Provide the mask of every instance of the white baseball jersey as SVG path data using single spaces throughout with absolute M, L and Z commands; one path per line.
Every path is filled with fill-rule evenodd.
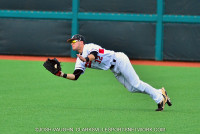
M 76 63 L 75 66 L 75 70 L 78 69 L 85 71 L 86 67 L 91 68 L 106 70 L 108 70 L 113 62 L 113 58 L 116 60 L 114 68 L 111 69 L 118 81 L 122 84 L 131 92 L 138 92 L 145 93 L 149 94 L 152 98 L 157 104 L 163 100 L 161 99 L 163 99 L 161 90 L 157 90 L 148 84 L 140 80 L 128 58 L 125 54 L 120 52 L 116 52 L 104 49 L 98 45 L 92 43 L 90 44 L 85 44 L 83 49 L 83 53 L 81 54 L 83 57 L 87 57 L 92 51 L 94 51 L 98 52 L 97 57 L 98 58 L 94 60 L 89 62 L 83 62 L 77 57 Z
M 85 71 L 86 67 L 91 68 L 104 70 L 108 70 L 110 67 L 113 60 L 114 54 L 116 52 L 108 50 L 107 50 L 98 45 L 92 43 L 88 44 L 85 44 L 83 50 L 82 54 L 81 55 L 82 57 L 86 57 L 93 51 L 94 51 L 98 52 L 97 57 L 98 58 L 92 61 L 86 62 L 81 61 L 77 56 L 77 58 L 75 66 L 75 71 L 76 69 L 80 69 L 84 71 Z

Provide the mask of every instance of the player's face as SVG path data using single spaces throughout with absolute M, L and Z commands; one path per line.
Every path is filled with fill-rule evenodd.
M 71 42 L 72 48 L 74 51 L 78 51 L 80 46 L 80 41 L 76 40 L 74 40 Z

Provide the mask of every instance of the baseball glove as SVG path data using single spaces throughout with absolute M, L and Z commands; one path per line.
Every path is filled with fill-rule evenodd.
M 56 75 L 60 75 L 61 71 L 61 67 L 60 63 L 56 58 L 52 59 L 49 59 L 49 58 L 44 62 L 43 66 L 49 71 L 53 74 Z

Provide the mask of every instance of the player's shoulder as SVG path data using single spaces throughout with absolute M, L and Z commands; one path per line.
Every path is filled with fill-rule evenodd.
M 102 47 L 98 45 L 93 43 L 87 43 L 89 44 L 85 44 L 84 49 L 89 50 L 98 49 Z

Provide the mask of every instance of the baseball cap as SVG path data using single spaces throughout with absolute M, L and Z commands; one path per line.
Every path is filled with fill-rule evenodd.
M 72 43 L 70 42 L 74 40 L 83 41 L 85 44 L 85 37 L 79 34 L 75 34 L 77 35 L 73 35 L 69 40 L 68 38 L 67 42 Z

